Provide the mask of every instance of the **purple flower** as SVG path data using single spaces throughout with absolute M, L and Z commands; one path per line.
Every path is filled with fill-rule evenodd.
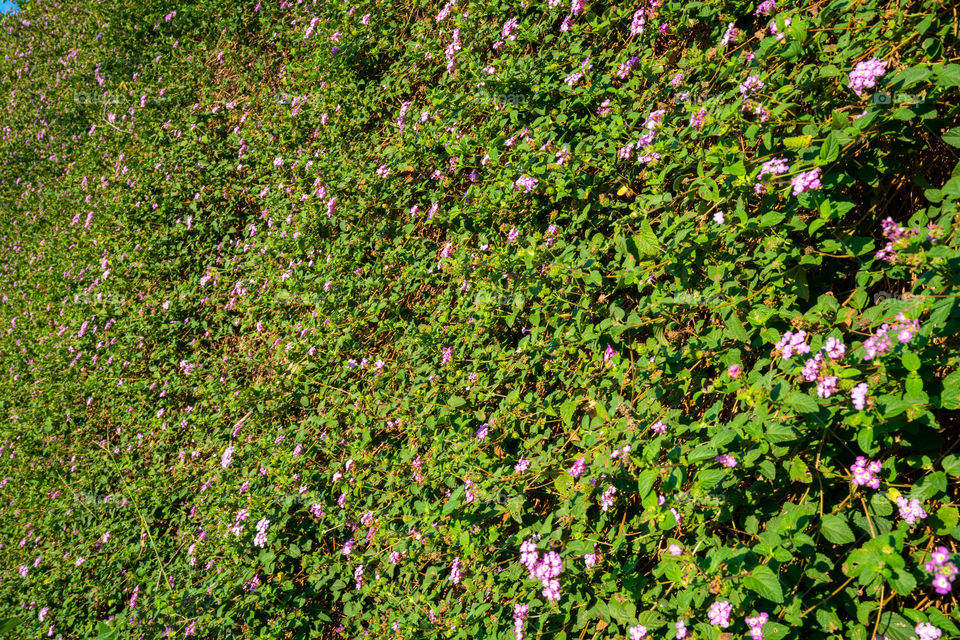
M 853 90 L 858 97 L 862 97 L 865 91 L 874 87 L 878 78 L 885 74 L 888 63 L 877 58 L 872 58 L 857 64 L 849 76 L 849 83 L 847 86 Z
M 737 466 L 737 461 L 732 455 L 726 454 L 721 454 L 716 457 L 716 461 L 719 462 L 725 466 L 731 468 Z
M 691 116 L 690 121 L 690 126 L 699 131 L 703 129 L 708 112 L 705 108 L 701 107 L 697 113 Z
M 730 616 L 732 613 L 732 605 L 726 601 L 715 601 L 708 610 L 708 619 L 710 624 L 727 628 L 731 623 Z
M 758 616 L 744 618 L 746 623 L 750 629 L 750 635 L 753 640 L 762 640 L 763 637 L 762 628 L 769 619 L 769 615 L 766 613 L 760 613 Z
M 461 580 L 461 563 L 459 557 L 455 557 L 451 566 L 449 580 L 455 584 L 459 584 Z
M 736 42 L 740 36 L 740 31 L 735 27 L 733 21 L 727 25 L 727 28 L 720 42 L 720 46 L 726 46 L 732 42 Z
M 522 457 L 521 457 L 514 467 L 514 471 L 517 473 L 521 473 L 527 469 L 530 465 L 530 461 Z
M 804 354 L 809 353 L 810 349 L 805 340 L 807 335 L 806 331 L 801 330 L 795 333 L 789 331 L 783 334 L 782 338 L 775 346 L 775 350 L 780 350 L 782 358 L 789 359 L 795 354 Z
M 766 0 L 760 4 L 755 11 L 755 15 L 759 16 L 762 15 L 769 15 L 774 9 L 776 5 L 775 0 Z
M 644 10 L 640 9 L 635 12 L 632 17 L 630 32 L 630 36 L 634 37 L 641 34 L 646 21 L 644 14 Z
M 639 625 L 629 628 L 630 640 L 641 640 L 645 637 L 647 633 L 647 629 L 643 625 Z
M 651 426 L 651 430 L 659 435 L 663 435 L 667 430 L 667 425 L 660 420 L 658 420 Z
M 737 364 L 733 364 L 729 366 L 727 371 L 730 378 L 735 379 L 739 378 L 742 372 L 740 366 Z
M 516 640 L 523 640 L 524 635 L 523 630 L 525 620 L 529 610 L 529 605 L 515 604 L 513 616 L 514 622 L 514 629 Z
M 616 489 L 613 485 L 609 485 L 608 487 L 601 496 L 600 500 L 601 506 L 602 511 L 606 511 L 613 505 L 614 501 L 614 494 L 616 493 Z
M 515 188 L 523 187 L 527 192 L 535 188 L 538 182 L 536 178 L 522 174 L 515 182 Z
M 807 172 L 801 173 L 794 177 L 791 182 L 794 196 L 798 195 L 806 191 L 821 188 L 820 173 L 820 168 L 818 167 Z
M 825 344 L 824 349 L 831 360 L 838 360 L 844 357 L 846 348 L 842 341 L 832 337 L 828 337 Z
M 899 496 L 896 501 L 899 509 L 899 515 L 911 526 L 915 524 L 918 519 L 925 519 L 928 515 L 923 508 L 922 504 L 919 500 L 914 498 L 909 500 L 903 496 Z
M 880 480 L 876 475 L 882 468 L 882 464 L 878 461 L 868 461 L 864 456 L 858 456 L 854 465 L 850 467 L 850 471 L 853 477 L 852 481 L 855 486 L 861 486 L 865 485 L 873 489 L 879 489 L 880 484 Z
M 452 347 L 442 347 L 442 363 L 447 363 L 451 361 L 452 357 Z
M 867 403 L 866 399 L 868 388 L 868 383 L 861 383 L 852 388 L 851 395 L 852 402 L 855 408 L 862 411 L 865 407 Z
M 570 469 L 569 472 L 572 477 L 577 478 L 582 475 L 585 471 L 586 467 L 585 458 L 581 457 L 582 458 L 578 458 Z
M 838 376 L 828 376 L 817 383 L 817 393 L 820 398 L 828 398 L 838 391 Z
M 915 632 L 917 635 L 919 640 L 939 640 L 942 635 L 942 630 L 927 622 L 917 623 L 915 628 Z
M 675 623 L 676 632 L 676 636 L 677 640 L 683 640 L 687 635 L 687 631 L 685 623 L 683 620 L 680 620 Z
M 612 346 L 608 345 L 604 353 L 603 360 L 605 365 L 609 367 L 613 366 L 613 359 L 619 355 L 617 351 L 612 348 Z
M 744 97 L 747 97 L 763 88 L 766 85 L 760 80 L 758 75 L 751 75 L 739 86 L 739 90 Z

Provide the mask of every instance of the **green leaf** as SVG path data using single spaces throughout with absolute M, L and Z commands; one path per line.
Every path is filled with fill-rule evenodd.
M 724 318 L 728 334 L 740 342 L 746 342 L 750 339 L 743 324 L 735 310 L 730 310 Z
M 810 483 L 812 480 L 812 475 L 807 466 L 798 456 L 794 456 L 788 465 L 789 474 L 791 481 L 797 482 Z
M 949 64 L 943 66 L 943 67 L 935 70 L 937 79 L 936 82 L 940 87 L 947 88 L 951 88 L 956 86 L 960 86 L 960 64 Z
M 560 416 L 565 426 L 570 427 L 573 415 L 579 403 L 576 399 L 568 399 L 560 406 Z
M 760 565 L 753 570 L 750 575 L 744 578 L 743 585 L 761 596 L 775 603 L 781 603 L 784 601 L 782 587 L 776 574 L 767 565 Z
M 856 538 L 853 532 L 843 517 L 833 514 L 828 514 L 823 517 L 820 528 L 823 535 L 828 541 L 834 544 L 846 544 L 854 542 Z
M 956 477 L 960 477 L 960 456 L 956 455 L 948 455 L 941 460 L 941 467 L 950 475 Z
M 942 140 L 946 143 L 952 146 L 960 148 L 960 127 L 956 127 L 944 133 Z
M 645 255 L 653 255 L 661 251 L 657 237 L 648 221 L 644 220 L 641 225 L 640 232 L 634 236 L 634 241 L 640 254 Z
M 822 145 L 819 154 L 817 162 L 818 166 L 824 166 L 831 163 L 836 160 L 839 155 L 840 147 L 836 132 L 831 131 Z
M 917 371 L 921 365 L 921 359 L 914 352 L 905 350 L 901 356 L 901 360 L 905 368 L 909 371 Z
M 905 617 L 893 612 L 885 611 L 880 617 L 877 633 L 882 635 L 892 640 L 915 640 L 914 625 L 909 622 Z
M 9 618 L 0 618 L 0 635 L 6 635 L 21 625 L 22 625 L 22 620 L 14 616 Z
M 888 578 L 888 582 L 896 593 L 903 595 L 908 595 L 913 592 L 917 584 L 916 580 L 913 575 L 902 569 L 892 568 L 893 575 Z
M 941 401 L 940 406 L 945 409 L 952 410 L 960 409 L 960 371 L 955 371 L 943 379 L 943 391 L 941 395 Z
M 455 395 L 451 395 L 448 399 L 447 404 L 455 408 L 465 405 L 467 401 L 463 398 Z
M 793 409 L 802 413 L 815 413 L 819 410 L 819 406 L 815 399 L 808 394 L 800 391 L 791 390 L 787 395 L 785 399 L 786 404 Z

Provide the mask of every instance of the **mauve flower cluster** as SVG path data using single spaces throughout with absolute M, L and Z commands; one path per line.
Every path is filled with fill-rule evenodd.
M 256 528 L 258 533 L 255 536 L 254 541 L 254 545 L 261 548 L 265 547 L 267 540 L 266 533 L 270 525 L 270 521 L 264 517 L 257 523 Z
M 866 340 L 863 345 L 866 352 L 863 360 L 868 361 L 885 354 L 892 349 L 892 343 L 888 335 L 890 331 L 896 332 L 897 338 L 900 343 L 907 344 L 912 341 L 919 329 L 919 320 L 906 318 L 905 314 L 901 312 L 897 316 L 897 322 L 893 324 L 884 323 L 876 330 L 875 334 Z
M 778 176 L 788 172 L 788 162 L 786 158 L 775 158 L 768 161 L 763 164 L 757 177 L 757 182 L 754 187 L 755 192 L 760 196 L 767 191 L 767 185 L 764 180 L 764 176 Z
M 578 478 L 580 476 L 585 472 L 586 466 L 585 458 L 581 457 L 576 460 L 572 466 L 569 471 L 570 475 L 574 478 Z
M 756 616 L 745 618 L 745 621 L 749 628 L 750 637 L 754 640 L 762 640 L 763 638 L 762 628 L 769 619 L 769 615 L 766 613 L 761 613 Z
M 523 629 L 525 620 L 529 611 L 529 605 L 515 604 L 514 607 L 513 619 L 514 623 L 514 629 L 516 640 L 523 640 L 524 634 Z
M 880 250 L 876 253 L 876 257 L 881 260 L 891 263 L 896 262 L 897 252 L 897 248 L 905 248 L 911 238 L 920 234 L 919 230 L 914 228 L 909 229 L 899 226 L 892 218 L 888 217 L 882 221 L 882 233 L 888 240 L 884 248 Z
M 784 359 L 789 359 L 795 354 L 806 354 L 810 352 L 810 348 L 805 342 L 807 334 L 806 331 L 801 330 L 796 333 L 789 331 L 783 334 L 782 338 L 775 346 L 775 351 L 780 351 L 781 355 Z
M 853 477 L 852 481 L 855 486 L 867 486 L 873 489 L 879 489 L 880 481 L 876 474 L 880 472 L 882 468 L 882 464 L 878 461 L 868 461 L 864 456 L 858 456 L 854 464 L 850 467 L 850 471 Z
M 935 590 L 939 594 L 944 595 L 951 592 L 952 588 L 952 584 L 958 573 L 958 568 L 950 559 L 949 551 L 945 546 L 940 546 L 931 555 L 931 559 L 924 564 L 924 568 L 926 572 L 934 574 L 932 584 Z
M 877 79 L 885 73 L 888 63 L 877 58 L 873 58 L 858 63 L 850 74 L 848 86 L 856 93 L 858 97 L 862 97 L 865 91 L 876 86 Z
M 740 38 L 741 33 L 735 26 L 733 22 L 728 24 L 720 43 L 721 46 L 726 46 L 732 42 L 736 42 Z
M 645 626 L 639 624 L 629 628 L 630 640 L 641 640 L 647 635 L 647 630 Z
M 455 584 L 459 584 L 461 580 L 461 562 L 459 557 L 455 557 L 452 563 L 450 571 L 450 575 L 449 580 Z
M 854 406 L 857 410 L 862 410 L 866 407 L 867 403 L 868 383 L 860 383 L 851 390 L 851 399 Z
M 609 485 L 608 487 L 601 496 L 600 501 L 602 511 L 606 511 L 613 505 L 614 499 L 614 495 L 617 490 L 613 485 Z
M 928 515 L 924 509 L 921 502 L 915 498 L 909 500 L 903 496 L 898 496 L 896 501 L 899 511 L 899 515 L 911 526 L 915 524 L 918 519 L 925 519 Z
M 540 581 L 543 587 L 542 594 L 547 600 L 557 602 L 560 598 L 560 584 L 558 578 L 562 570 L 562 559 L 555 551 L 545 552 L 541 558 L 535 542 L 531 539 L 527 539 L 521 546 L 521 562 L 528 570 L 531 579 Z
M 942 630 L 928 622 L 917 623 L 915 628 L 915 632 L 918 636 L 918 640 L 939 640 L 942 635 Z
M 826 342 L 822 351 L 816 353 L 814 357 L 807 360 L 801 372 L 805 380 L 809 382 L 817 381 L 817 393 L 820 398 L 830 398 L 838 389 L 839 377 L 824 375 L 827 367 L 827 362 L 823 354 L 826 353 L 830 360 L 839 360 L 844 356 L 846 348 L 842 341 L 830 336 Z
M 708 610 L 708 619 L 710 624 L 727 628 L 731 623 L 730 616 L 732 613 L 732 605 L 727 601 L 715 601 Z
M 820 179 L 820 168 L 818 167 L 807 172 L 803 172 L 794 177 L 791 182 L 793 189 L 792 194 L 796 196 L 806 191 L 818 189 L 822 186 Z

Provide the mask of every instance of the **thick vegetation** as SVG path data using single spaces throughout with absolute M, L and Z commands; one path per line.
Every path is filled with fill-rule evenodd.
M 43 0 L 0 22 L 3 118 L 0 122 L 0 630 L 15 638 L 577 638 L 930 640 L 960 636 L 955 594 L 959 542 L 960 274 L 960 61 L 956 7 L 932 0 L 707 1 L 503 0 L 397 1 Z

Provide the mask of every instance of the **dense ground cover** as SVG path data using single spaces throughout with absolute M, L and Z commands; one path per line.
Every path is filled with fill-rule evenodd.
M 960 70 L 955 7 L 927 0 L 642 2 L 299 2 L 110 0 L 102 2 L 31 2 L 0 24 L 3 111 L 0 159 L 0 625 L 14 638 L 330 638 L 933 639 L 959 636 L 960 612 L 951 586 L 957 572 L 960 386 L 957 203 L 960 198 Z

